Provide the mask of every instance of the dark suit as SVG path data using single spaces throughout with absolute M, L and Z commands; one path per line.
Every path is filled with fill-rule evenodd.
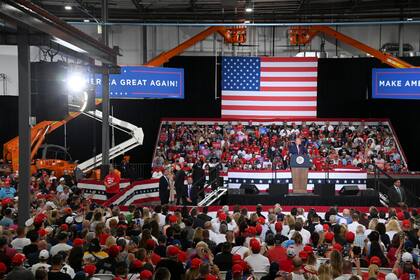
M 401 187 L 399 187 L 401 194 L 401 195 L 398 193 L 395 186 L 393 186 L 389 189 L 388 194 L 388 196 L 390 204 L 390 206 L 400 206 L 397 204 L 401 202 L 406 203 L 407 198 L 405 190 Z
M 159 195 L 161 202 L 161 204 L 167 204 L 169 201 L 169 184 L 168 179 L 165 178 L 165 176 L 162 176 L 159 181 Z
M 198 187 L 192 184 L 191 185 L 189 194 L 188 192 L 189 186 L 187 185 L 184 186 L 183 198 L 184 204 L 187 204 L 187 202 L 186 198 L 189 198 L 191 201 L 192 202 L 188 204 L 195 205 L 197 205 L 198 195 Z
M 289 154 L 298 155 L 305 155 L 307 154 L 307 150 L 305 146 L 302 144 L 299 145 L 299 150 L 297 147 L 296 143 L 292 143 L 289 147 Z
M 176 204 L 178 205 L 182 204 L 183 196 L 185 191 L 184 188 L 184 183 L 186 175 L 184 171 L 182 170 L 180 170 L 176 172 L 174 183 L 176 192 Z

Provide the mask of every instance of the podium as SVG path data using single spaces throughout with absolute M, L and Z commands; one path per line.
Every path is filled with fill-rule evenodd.
M 308 155 L 291 155 L 290 164 L 292 176 L 293 186 L 293 193 L 307 193 L 308 168 L 309 169 L 312 165 L 312 164 Z

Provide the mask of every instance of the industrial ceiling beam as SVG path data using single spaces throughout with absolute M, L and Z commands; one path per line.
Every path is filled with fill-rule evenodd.
M 27 0 L 3 0 L 0 4 L 0 15 L 3 15 L 7 19 L 11 19 L 16 22 L 24 25 L 31 30 L 48 34 L 53 37 L 60 44 L 67 44 L 67 47 L 74 49 L 104 63 L 115 65 L 117 64 L 117 52 L 94 39 L 86 34 L 43 9 Z

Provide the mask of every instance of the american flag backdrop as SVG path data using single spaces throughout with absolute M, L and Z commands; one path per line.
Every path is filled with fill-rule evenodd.
M 250 119 L 275 118 L 291 118 L 316 117 L 317 107 L 317 58 L 297 57 L 223 57 L 222 62 L 222 118 Z

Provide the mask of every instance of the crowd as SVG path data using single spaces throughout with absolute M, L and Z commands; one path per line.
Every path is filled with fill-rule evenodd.
M 197 161 L 206 164 L 212 164 L 221 163 L 224 169 L 259 170 L 288 169 L 289 153 L 289 146 L 296 137 L 301 137 L 313 162 L 313 170 L 323 170 L 337 168 L 361 168 L 372 171 L 374 164 L 388 172 L 401 173 L 408 171 L 398 150 L 397 145 L 389 126 L 379 122 L 375 125 L 368 125 L 363 122 L 355 126 L 352 122 L 341 122 L 332 124 L 328 122 L 321 124 L 313 123 L 307 124 L 285 123 L 266 125 L 257 125 L 252 123 L 228 122 L 208 124 L 200 124 L 170 123 L 166 122 L 162 124 L 152 165 L 156 171 L 174 163 L 182 164 L 186 168 L 191 168 Z
M 1 181 L 3 193 L 7 194 L 1 201 L 0 236 L 0 279 L 45 280 L 96 279 L 113 275 L 108 279 L 119 280 L 154 279 L 158 280 L 229 279 L 279 279 L 419 279 L 419 238 L 420 214 L 415 210 L 389 208 L 385 213 L 372 206 L 367 214 L 353 209 L 344 209 L 340 212 L 334 207 L 325 213 L 318 213 L 313 209 L 293 208 L 290 213 L 284 213 L 278 204 L 265 212 L 260 205 L 252 212 L 237 205 L 230 210 L 226 205 L 215 212 L 209 213 L 207 208 L 170 208 L 166 205 L 143 207 L 133 205 L 124 213 L 118 207 L 106 208 L 84 197 L 69 174 L 57 179 L 53 174 L 42 173 L 39 179 L 33 179 L 32 191 L 31 218 L 21 227 L 17 226 L 17 208 L 18 200 L 13 190 L 18 178 L 11 176 Z M 386 275 L 379 268 L 388 268 L 390 273 Z M 365 266 L 368 272 L 361 272 Z

